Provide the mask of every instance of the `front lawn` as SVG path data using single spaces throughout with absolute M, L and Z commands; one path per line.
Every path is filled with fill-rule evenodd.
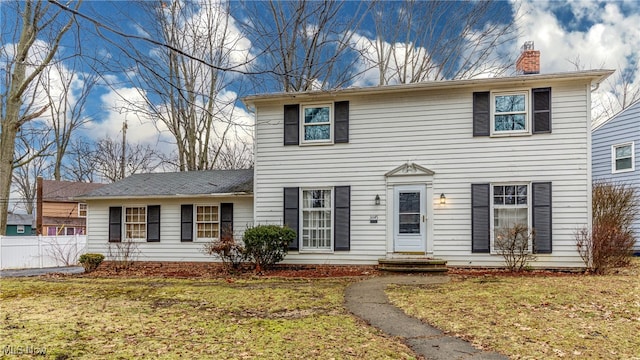
M 417 289 L 410 286 L 393 286 L 387 289 L 387 293 L 392 302 L 409 314 L 417 317 L 443 330 L 471 341 L 478 347 L 491 349 L 518 359 L 588 358 L 593 359 L 640 359 L 640 262 L 634 261 L 634 269 L 627 269 L 618 274 L 603 276 L 573 275 L 520 276 L 488 275 L 471 276 L 453 275 L 450 283 Z
M 160 278 L 110 279 L 71 277 L 45 277 L 33 279 L 0 279 L 0 332 L 4 354 L 46 349 L 46 358 L 57 359 L 108 358 L 112 359 L 167 358 L 241 359 L 246 358 L 273 359 L 329 359 L 333 358 L 374 359 L 412 358 L 413 354 L 406 346 L 355 319 L 343 307 L 343 293 L 350 280 L 322 279 L 307 280 L 231 279 L 185 280 Z

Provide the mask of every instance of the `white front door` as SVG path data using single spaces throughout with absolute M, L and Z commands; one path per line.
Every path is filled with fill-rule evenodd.
M 425 252 L 426 244 L 426 185 L 398 185 L 394 187 L 394 252 Z

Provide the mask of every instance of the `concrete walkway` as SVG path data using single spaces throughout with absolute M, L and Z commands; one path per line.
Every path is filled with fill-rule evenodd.
M 20 269 L 14 270 L 10 269 L 0 270 L 0 278 L 11 277 L 27 277 L 44 275 L 53 273 L 72 274 L 79 274 L 84 272 L 84 268 L 80 266 L 72 266 L 68 267 L 57 267 L 47 268 L 25 269 Z
M 400 309 L 390 304 L 384 291 L 388 284 L 402 284 L 417 285 L 440 284 L 448 281 L 448 276 L 418 276 L 403 275 L 399 276 L 386 276 L 367 279 L 349 286 L 346 290 L 345 297 L 345 305 L 350 312 L 389 335 L 401 338 L 415 353 L 427 359 L 438 360 L 462 359 L 485 360 L 503 360 L 509 358 L 494 352 L 488 352 L 476 349 L 469 343 L 458 338 L 446 335 L 441 331 L 415 318 L 408 316 Z

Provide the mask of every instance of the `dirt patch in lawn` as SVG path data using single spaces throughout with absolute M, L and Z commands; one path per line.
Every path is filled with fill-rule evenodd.
M 236 278 L 269 277 L 298 278 L 323 278 L 346 277 L 363 277 L 376 276 L 381 273 L 373 266 L 349 266 L 327 265 L 288 265 L 280 264 L 271 269 L 258 272 L 247 266 L 238 271 L 229 271 L 220 263 L 209 262 L 205 263 L 191 262 L 136 262 L 126 269 L 118 269 L 114 262 L 103 262 L 94 272 L 81 276 L 92 277 L 152 277 L 175 278 L 224 278 L 231 282 Z

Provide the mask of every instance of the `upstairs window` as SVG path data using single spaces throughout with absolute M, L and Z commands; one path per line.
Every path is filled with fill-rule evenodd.
M 81 217 L 86 217 L 87 215 L 87 204 L 85 203 L 79 203 L 78 206 L 78 216 Z
M 631 143 L 627 143 L 615 145 L 612 146 L 612 172 L 614 173 L 632 171 L 634 170 L 634 145 L 632 141 Z
M 498 93 L 493 94 L 492 111 L 492 133 L 496 135 L 518 133 L 529 133 L 528 121 L 529 117 L 528 94 L 527 90 L 522 92 Z
M 330 143 L 332 140 L 332 116 L 331 105 L 328 104 L 324 105 L 320 105 L 302 106 L 302 125 L 302 135 L 303 143 Z

